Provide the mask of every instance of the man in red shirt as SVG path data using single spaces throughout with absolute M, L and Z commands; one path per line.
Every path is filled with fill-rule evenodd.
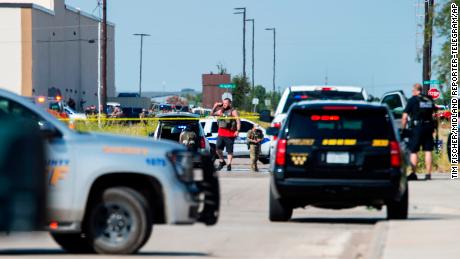
M 216 146 L 218 156 L 220 160 L 217 170 L 222 170 L 225 165 L 227 165 L 227 171 L 231 171 L 231 167 L 233 156 L 233 148 L 235 140 L 239 133 L 241 124 L 239 118 L 238 112 L 231 106 L 232 101 L 228 98 L 225 98 L 222 103 L 216 103 L 213 108 L 213 116 L 219 116 L 218 121 L 218 136 Z M 227 153 L 228 165 L 226 162 L 223 155 L 224 148 L 226 149 Z

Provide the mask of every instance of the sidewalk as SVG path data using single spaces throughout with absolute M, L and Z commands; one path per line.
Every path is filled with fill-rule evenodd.
M 384 235 L 383 242 L 380 246 L 380 251 L 377 251 L 371 256 L 375 258 L 394 259 L 400 259 L 404 258 L 417 259 L 430 259 L 434 258 L 451 259 L 456 259 L 460 258 L 460 241 L 459 237 L 460 229 L 460 220 L 426 220 L 404 221 L 398 221 L 382 222 L 378 224 L 386 225 L 380 235 Z
M 460 181 L 449 179 L 449 175 L 445 174 L 434 174 L 433 181 L 414 181 L 409 184 L 409 196 L 410 200 L 409 207 L 409 219 L 398 221 L 381 221 L 376 225 L 366 258 L 373 259 L 420 259 L 429 258 L 456 259 L 460 258 L 460 205 L 459 201 L 460 193 Z

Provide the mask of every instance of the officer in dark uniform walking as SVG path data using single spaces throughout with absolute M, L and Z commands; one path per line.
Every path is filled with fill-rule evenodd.
M 413 96 L 409 99 L 403 114 L 402 121 L 402 129 L 404 130 L 409 123 L 409 127 L 411 130 L 411 136 L 409 140 L 410 159 L 412 171 L 408 178 L 410 180 L 417 180 L 416 169 L 418 159 L 417 154 L 420 150 L 421 146 L 425 154 L 426 173 L 425 178 L 427 180 L 431 179 L 432 165 L 432 152 L 434 148 L 434 141 L 433 134 L 436 128 L 436 125 L 432 115 L 436 112 L 436 107 L 431 97 L 422 95 L 422 86 L 419 84 L 414 84 L 412 91 Z

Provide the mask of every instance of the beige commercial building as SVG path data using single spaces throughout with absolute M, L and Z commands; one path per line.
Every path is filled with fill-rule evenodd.
M 97 104 L 98 62 L 98 29 L 99 19 L 92 15 L 81 11 L 65 4 L 64 0 L 0 0 L 0 87 L 25 96 L 54 96 L 59 94 L 66 100 L 72 98 L 77 104 L 78 109 L 91 105 Z M 108 25 L 108 64 L 107 68 L 108 96 L 115 96 L 115 71 L 114 67 L 115 53 L 114 37 L 115 29 L 113 24 Z

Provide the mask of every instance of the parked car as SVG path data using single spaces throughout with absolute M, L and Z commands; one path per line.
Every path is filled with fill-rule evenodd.
M 281 129 L 272 127 L 267 130 L 269 134 L 278 136 L 277 144 L 271 162 L 270 171 L 272 171 L 269 201 L 269 220 L 274 221 L 286 221 L 290 219 L 294 208 L 310 206 L 333 209 L 344 209 L 359 206 L 370 206 L 379 209 L 386 204 L 388 219 L 406 219 L 408 214 L 408 187 L 406 175 L 406 165 L 396 132 L 393 126 L 393 119 L 388 108 L 384 105 L 361 102 L 320 101 L 308 102 L 303 101 L 292 105 L 287 114 L 286 120 Z
M 206 135 L 205 131 L 203 130 L 202 126 L 199 122 L 199 116 L 191 113 L 175 112 L 170 112 L 172 113 L 160 114 L 155 117 L 159 118 L 159 122 L 157 127 L 154 132 L 150 134 L 154 139 L 163 140 L 170 140 L 175 142 L 179 142 L 179 138 L 181 133 L 188 127 L 192 128 L 198 138 L 195 141 L 195 145 L 192 149 L 193 151 L 202 153 L 211 154 L 213 162 L 215 159 L 215 145 L 213 148 L 206 137 L 212 135 L 210 134 Z
M 265 122 L 272 122 L 272 126 L 280 128 L 286 116 L 287 112 L 292 104 L 302 101 L 325 100 L 343 100 L 366 101 L 371 101 L 371 99 L 364 88 L 353 86 L 291 86 L 286 89 L 281 97 L 273 118 L 266 116 L 260 119 Z
M 206 117 L 210 115 L 212 113 L 212 109 L 198 108 L 193 108 L 192 111 L 192 113 L 199 115 L 202 117 Z
M 83 120 L 87 119 L 87 118 L 86 114 L 82 113 L 78 113 L 68 106 L 66 105 L 65 104 L 63 108 L 65 112 L 68 115 L 69 119 L 73 121 L 74 120 Z
M 249 150 L 247 144 L 247 132 L 254 127 L 256 123 L 252 121 L 245 119 L 241 119 L 241 128 L 238 136 L 235 141 L 234 150 L 234 157 L 245 157 L 249 156 Z M 200 123 L 203 128 L 208 140 L 213 148 L 215 148 L 217 140 L 218 130 L 217 117 L 212 117 L 204 119 L 200 119 Z M 264 135 L 264 139 L 261 143 L 261 151 L 259 161 L 265 164 L 269 164 L 270 152 L 270 138 L 266 135 L 266 131 L 263 127 L 259 126 L 262 131 Z
M 10 92 L 0 89 L 0 107 L 6 113 L 14 117 L 32 119 L 40 128 L 41 133 L 46 139 L 48 175 L 48 216 L 46 229 L 50 231 L 53 238 L 64 250 L 75 253 L 128 254 L 136 253 L 149 239 L 154 224 L 172 224 L 183 225 L 201 222 L 207 225 L 217 224 L 220 200 L 219 183 L 213 166 L 208 156 L 196 154 L 187 150 L 181 145 L 168 141 L 156 141 L 146 138 L 139 138 L 99 133 L 83 133 L 75 131 L 26 99 Z M 198 178 L 193 166 L 193 161 L 198 156 L 203 165 Z M 25 214 L 30 208 L 20 211 Z M 30 181 L 32 178 L 22 178 Z M 28 166 L 33 165 L 22 162 Z
M 407 105 L 407 101 L 408 101 L 403 91 L 399 90 L 401 91 L 393 91 L 385 93 L 381 99 L 381 103 L 387 105 L 390 110 L 393 114 L 395 120 L 394 121 L 394 125 L 396 129 L 401 129 L 401 123 L 402 115 L 404 110 Z

